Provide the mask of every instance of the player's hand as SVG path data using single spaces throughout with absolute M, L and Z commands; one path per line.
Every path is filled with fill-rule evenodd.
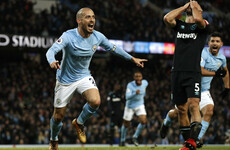
M 223 92 L 221 94 L 222 99 L 226 99 L 224 98 L 229 94 L 230 90 L 229 88 L 225 88 Z
M 136 90 L 136 94 L 140 94 L 140 90 L 138 90 L 140 89 Z
M 50 66 L 52 69 L 61 69 L 59 63 L 59 61 L 55 61 L 51 63 Z
M 227 73 L 226 70 L 225 70 L 221 67 L 215 72 L 215 76 L 218 77 L 225 77 L 226 73 Z
M 149 61 L 146 59 L 141 59 L 133 57 L 132 57 L 131 61 L 133 62 L 139 67 L 143 68 L 144 66 L 144 62 Z
M 185 10 L 189 7 L 190 3 L 191 2 L 188 2 L 183 6 Z
M 190 3 L 191 9 L 197 8 L 199 11 L 203 11 L 201 7 L 198 3 L 198 2 L 194 0 L 190 0 Z

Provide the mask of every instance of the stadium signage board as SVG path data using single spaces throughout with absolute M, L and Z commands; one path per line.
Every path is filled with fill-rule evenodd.
M 9 47 L 14 49 L 17 48 L 38 49 L 42 49 L 47 50 L 54 42 L 58 40 L 57 38 L 53 37 L 32 36 L 22 35 L 14 35 L 0 34 L 0 48 L 4 47 L 7 48 Z M 162 54 L 173 55 L 174 53 L 175 48 L 175 44 L 173 43 L 153 42 L 133 41 L 112 40 L 108 40 L 112 43 L 119 47 L 123 48 L 125 51 L 130 52 L 138 53 L 155 54 Z M 226 57 L 230 58 L 230 46 L 224 46 L 220 49 L 220 53 L 224 54 Z M 99 51 L 103 51 L 103 48 L 99 47 L 96 49 Z M 204 47 L 208 47 L 207 45 Z
M 0 34 L 0 47 L 20 47 L 35 48 L 39 48 L 46 49 L 50 47 L 57 39 L 58 38 L 46 37 L 35 36 L 19 35 L 14 35 Z

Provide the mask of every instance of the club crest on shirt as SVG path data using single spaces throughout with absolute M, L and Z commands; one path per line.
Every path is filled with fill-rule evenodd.
M 195 30 L 197 28 L 197 24 L 193 24 L 190 28 L 191 30 Z
M 97 47 L 97 45 L 93 45 L 92 50 L 95 51 L 96 51 Z
M 217 65 L 219 67 L 222 65 L 220 64 L 222 63 L 218 62 Z
M 62 38 L 59 38 L 56 42 L 57 44 L 61 44 L 63 42 Z

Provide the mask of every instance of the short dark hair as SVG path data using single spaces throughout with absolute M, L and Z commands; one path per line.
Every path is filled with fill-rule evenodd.
M 137 69 L 138 70 L 134 70 L 134 75 L 137 73 L 143 74 L 142 73 L 141 71 Z
M 214 32 L 210 34 L 209 39 L 210 41 L 211 37 L 218 37 L 222 40 L 220 41 L 224 41 L 222 39 L 222 34 L 219 32 Z

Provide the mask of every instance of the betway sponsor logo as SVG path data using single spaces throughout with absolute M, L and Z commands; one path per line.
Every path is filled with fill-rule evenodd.
M 196 39 L 197 37 L 197 33 L 188 33 L 190 34 L 182 33 L 178 32 L 177 34 L 177 38 L 190 39 Z

